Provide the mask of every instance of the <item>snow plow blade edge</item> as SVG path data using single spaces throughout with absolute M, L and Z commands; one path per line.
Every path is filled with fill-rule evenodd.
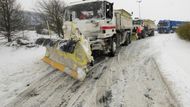
M 66 69 L 65 65 L 59 63 L 52 60 L 47 57 L 44 57 L 42 60 L 46 63 L 52 66 L 52 67 L 57 69 L 62 72 L 65 72 L 65 67 Z M 72 71 L 71 69 L 70 74 L 70 76 L 74 78 L 75 79 L 83 80 L 81 79 L 84 78 L 86 78 L 81 76 L 83 78 L 79 78 L 78 73 L 76 71 Z

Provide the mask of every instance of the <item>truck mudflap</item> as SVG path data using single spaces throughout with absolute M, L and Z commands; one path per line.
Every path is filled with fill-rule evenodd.
M 36 42 L 36 44 L 46 47 L 46 54 L 44 58 L 42 60 L 54 68 L 59 70 L 59 71 L 67 73 L 69 75 L 75 79 L 82 81 L 84 80 L 89 70 L 88 69 L 89 64 L 93 61 L 94 61 L 91 50 L 89 42 L 84 37 L 84 36 L 79 33 L 72 32 L 72 38 L 66 40 L 64 39 L 51 39 L 39 38 Z M 75 28 L 73 24 L 71 28 L 76 30 L 74 31 L 78 31 Z

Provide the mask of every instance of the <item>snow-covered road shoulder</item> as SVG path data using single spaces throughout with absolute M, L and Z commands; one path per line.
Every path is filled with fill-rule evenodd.
M 190 43 L 186 41 L 180 39 L 175 35 L 177 34 L 163 34 L 151 39 L 150 41 L 152 45 L 150 50 L 155 50 L 153 51 L 157 53 L 154 56 L 156 62 L 161 72 L 161 74 L 167 83 L 170 90 L 178 101 L 181 107 L 189 107 L 190 103 L 190 77 L 190 65 L 189 67 L 190 59 L 190 54 L 189 56 L 190 50 Z
M 35 41 L 39 38 L 47 38 L 51 37 L 48 35 L 45 35 L 37 34 L 36 31 L 29 31 L 27 30 L 23 32 L 17 32 L 13 38 L 12 37 L 13 41 L 11 43 L 7 43 L 7 41 L 1 34 L 0 36 L 4 38 L 0 38 L 0 89 L 0 105 L 3 106 L 10 102 L 16 96 L 28 87 L 30 84 L 39 79 L 53 70 L 53 69 L 43 62 L 41 60 L 45 54 L 46 49 L 43 47 L 39 47 L 35 45 L 33 45 L 33 47 L 26 48 L 28 47 L 24 45 L 22 46 L 18 45 L 14 45 L 18 38 L 23 38 L 27 40 L 22 42 L 28 42 L 34 44 L 35 44 Z M 54 34 L 52 35 L 51 36 L 52 38 L 57 38 L 55 34 Z
M 41 47 L 28 49 L 29 48 L 17 48 L 1 46 L 0 49 L 0 93 L 0 103 L 2 106 L 7 103 L 24 89 L 33 81 L 45 74 L 44 72 L 47 68 L 48 66 L 46 65 L 40 60 L 43 56 L 45 52 L 45 49 Z

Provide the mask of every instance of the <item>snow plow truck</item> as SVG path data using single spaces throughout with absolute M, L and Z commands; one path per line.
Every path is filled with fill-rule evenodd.
M 117 10 L 113 10 L 113 3 L 103 0 L 97 0 L 95 1 L 85 1 L 77 2 L 73 3 L 67 7 L 66 7 L 65 11 L 65 15 L 63 28 L 64 34 L 64 39 L 52 40 L 54 39 L 47 39 L 41 38 L 36 41 L 36 44 L 42 45 L 46 47 L 46 54 L 42 61 L 47 63 L 53 67 L 63 72 L 65 72 L 74 78 L 82 81 L 85 79 L 86 75 L 89 71 L 89 66 L 94 60 L 91 52 L 97 51 L 101 51 L 111 56 L 114 56 L 118 47 L 122 45 L 128 45 L 131 41 L 130 37 L 131 37 L 133 27 L 131 14 L 123 9 Z

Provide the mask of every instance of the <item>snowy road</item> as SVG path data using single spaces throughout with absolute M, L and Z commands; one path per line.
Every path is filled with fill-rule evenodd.
M 7 107 L 39 107 L 37 106 L 46 107 L 179 107 L 175 99 L 168 89 L 168 87 L 163 80 L 160 74 L 160 72 L 152 56 L 149 52 L 151 47 L 150 40 L 153 38 L 149 38 L 134 42 L 128 47 L 122 47 L 120 51 L 116 57 L 107 60 L 96 68 L 92 70 L 88 77 L 84 82 L 79 82 L 71 78 L 63 73 L 57 71 L 53 71 L 48 74 L 44 77 L 32 84 L 23 92 L 16 97 Z
M 147 38 L 147 39 L 135 42 L 133 44 L 122 51 L 121 50 L 120 56 L 118 59 L 119 66 L 118 67 L 114 69 L 112 75 L 115 77 L 111 79 L 113 83 L 111 87 L 113 94 L 113 101 L 111 104 L 112 107 L 165 107 L 178 107 L 178 106 L 175 102 L 175 98 L 173 98 L 168 89 L 167 86 L 162 79 L 162 78 L 159 73 L 160 72 L 151 55 L 151 54 L 146 53 L 147 49 L 148 51 L 150 46 L 151 45 L 149 40 L 152 38 Z

